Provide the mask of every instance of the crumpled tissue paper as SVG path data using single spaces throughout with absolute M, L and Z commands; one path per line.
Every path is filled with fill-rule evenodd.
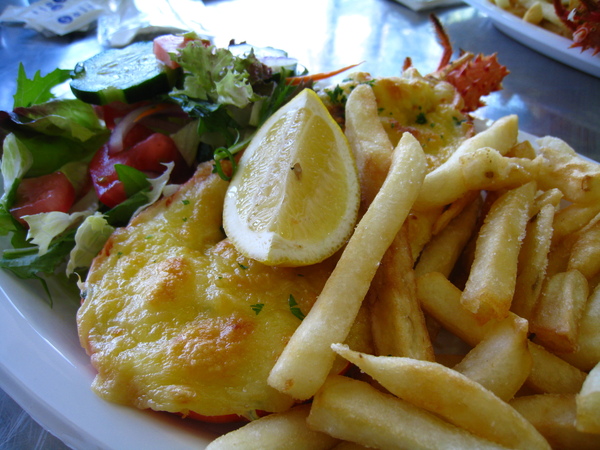
M 98 40 L 105 47 L 124 47 L 139 37 L 179 32 L 194 31 L 206 38 L 211 36 L 201 21 L 206 19 L 204 2 L 199 0 L 42 0 L 23 7 L 8 5 L 0 16 L 0 24 L 17 23 L 41 33 L 46 36 L 62 36 L 75 32 L 85 32 L 97 27 Z

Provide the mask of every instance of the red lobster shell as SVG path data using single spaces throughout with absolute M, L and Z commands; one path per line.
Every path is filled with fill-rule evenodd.
M 560 0 L 553 0 L 555 10 L 561 21 L 572 31 L 574 43 L 570 47 L 580 47 L 582 52 L 588 49 L 592 49 L 594 55 L 600 52 L 600 4 L 594 0 L 578 0 L 578 6 L 569 10 L 565 9 Z
M 452 48 L 449 38 L 435 14 L 430 16 L 433 23 L 438 39 L 444 50 L 438 69 L 431 76 L 437 79 L 446 81 L 453 85 L 462 98 L 464 103 L 463 112 L 472 112 L 484 105 L 480 98 L 502 88 L 502 80 L 510 73 L 507 68 L 498 62 L 496 54 L 485 56 L 481 54 L 475 55 L 469 52 L 463 52 L 456 61 L 451 62 Z

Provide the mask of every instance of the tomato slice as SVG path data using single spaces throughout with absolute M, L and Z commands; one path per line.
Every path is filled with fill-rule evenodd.
M 184 36 L 168 34 L 170 35 L 157 36 L 153 41 L 153 51 L 157 59 L 170 68 L 175 69 L 179 67 L 179 64 L 171 59 L 170 53 L 176 53 L 187 45 L 187 43 L 193 40 L 197 40 L 197 39 Z M 211 45 L 210 40 L 199 39 L 203 46 L 207 47 Z
M 89 168 L 92 181 L 99 199 L 102 203 L 111 208 L 124 201 L 127 197 L 123 184 L 119 180 L 115 168 L 115 164 L 124 164 L 146 173 L 151 177 L 156 177 L 165 171 L 164 163 L 174 162 L 175 166 L 171 176 L 172 182 L 181 182 L 191 175 L 191 169 L 187 166 L 174 141 L 168 136 L 164 134 L 151 132 L 142 125 L 136 125 L 128 135 L 125 140 L 129 148 L 114 154 L 110 154 L 108 145 L 104 145 L 95 155 L 91 162 Z M 138 139 L 142 139 L 138 143 L 133 142 Z
M 183 36 L 169 35 L 164 35 L 155 38 L 153 41 L 153 51 L 157 59 L 167 66 L 174 69 L 180 66 L 175 61 L 171 60 L 170 53 L 174 53 L 186 45 L 186 40 Z
M 65 175 L 61 172 L 55 172 L 50 174 L 37 177 L 23 179 L 17 188 L 16 193 L 16 198 L 13 206 L 10 210 L 11 214 L 21 223 L 27 227 L 26 223 L 22 218 L 23 216 L 46 212 L 57 211 L 67 213 L 73 205 L 76 197 L 76 193 L 74 187 Z
M 117 101 L 108 104 L 94 107 L 96 113 L 100 119 L 104 120 L 105 124 L 108 129 L 114 129 L 118 121 L 134 110 L 147 103 L 143 101 L 138 103 L 128 104 Z

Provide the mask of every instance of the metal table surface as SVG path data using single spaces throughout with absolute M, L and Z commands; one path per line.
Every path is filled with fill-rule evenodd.
M 364 60 L 360 70 L 383 76 L 400 74 L 404 58 L 411 56 L 414 65 L 424 74 L 436 69 L 442 50 L 433 33 L 427 12 L 415 12 L 391 0 L 310 0 L 294 4 L 273 0 L 242 0 L 214 1 L 206 0 L 206 22 L 224 43 L 231 39 L 282 48 L 297 58 L 312 72 L 330 70 Z M 508 67 L 511 73 L 505 80 L 503 90 L 485 98 L 487 106 L 478 111 L 478 116 L 493 119 L 512 113 L 519 115 L 521 129 L 535 135 L 553 135 L 568 141 L 579 153 L 600 161 L 600 79 L 562 64 L 532 50 L 498 31 L 488 17 L 465 4 L 433 10 L 449 32 L 456 54 L 461 49 L 488 54 L 496 52 L 500 62 Z M 0 33 L 0 110 L 11 109 L 18 64 L 22 61 L 29 77 L 38 69 L 43 74 L 57 67 L 70 69 L 79 61 L 91 56 L 101 49 L 93 31 L 49 38 L 19 26 L 1 26 Z M 0 389 L 0 449 L 56 449 L 67 448 L 62 442 L 38 424 Z M 28 5 L 26 1 L 1 0 L 2 11 L 7 4 Z

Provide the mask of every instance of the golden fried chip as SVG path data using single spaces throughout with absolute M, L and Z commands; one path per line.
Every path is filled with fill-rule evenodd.
M 513 299 L 511 305 L 511 310 L 520 316 L 529 319 L 542 289 L 548 263 L 548 255 L 551 245 L 553 229 L 552 225 L 555 213 L 555 207 L 551 204 L 546 204 L 529 222 L 526 229 L 526 234 L 519 254 L 518 271 Z
M 496 321 L 492 320 L 484 324 L 479 323 L 475 315 L 461 305 L 461 291 L 440 273 L 433 272 L 417 277 L 417 295 L 425 312 L 441 323 L 443 327 L 472 346 L 476 346 L 487 334 Z M 579 392 L 586 374 L 561 358 L 547 351 L 541 346 L 530 341 L 528 345 L 532 358 L 532 368 L 526 383 L 537 392 L 573 394 Z M 518 316 L 510 313 L 509 318 L 516 320 Z
M 371 376 L 387 390 L 402 399 L 439 416 L 451 423 L 485 439 L 510 448 L 535 449 L 550 449 L 546 441 L 535 428 L 506 403 L 478 383 L 455 371 L 435 362 L 423 361 L 402 357 L 375 356 L 352 351 L 346 345 L 333 344 L 334 350 Z
M 589 373 L 583 384 L 582 389 L 576 397 L 576 417 L 577 429 L 584 432 L 600 435 L 600 363 L 598 363 Z
M 387 175 L 391 162 L 393 146 L 379 118 L 376 98 L 370 85 L 366 84 L 360 84 L 354 88 L 348 97 L 345 108 L 346 122 L 345 133 L 355 156 L 358 169 L 361 187 L 361 206 L 363 213 L 373 200 L 381 187 Z
M 600 164 L 584 158 L 579 155 L 565 142 L 555 137 L 545 137 L 538 140 L 540 152 L 544 159 L 543 169 L 537 180 L 541 189 L 559 188 L 564 194 L 565 198 L 574 203 L 589 204 L 598 203 L 600 199 Z
M 416 296 L 416 287 L 415 274 L 413 268 L 414 263 L 408 238 L 408 229 L 406 223 L 397 235 L 385 254 L 372 285 L 369 297 L 374 342 L 378 354 L 383 355 L 406 356 L 418 359 L 434 361 L 433 347 L 431 343 L 424 316 Z
M 345 340 L 385 252 L 402 226 L 419 191 L 426 171 L 425 158 L 420 144 L 410 134 L 406 133 L 395 150 L 391 167 L 385 182 L 367 211 L 358 224 L 339 261 L 315 304 L 287 344 L 268 377 L 269 385 L 297 399 L 309 399 L 319 389 L 330 371 L 335 356 L 329 345 Z
M 521 387 L 529 375 L 532 365 L 532 360 L 528 346 L 528 324 L 525 319 L 517 318 L 507 318 L 496 324 L 491 328 L 483 340 L 466 355 L 462 361 L 452 368 L 480 384 L 505 401 L 511 400 Z
M 338 438 L 358 443 L 369 448 L 399 449 L 418 449 L 439 448 L 441 445 L 452 448 L 500 449 L 503 447 L 478 437 L 460 428 L 456 427 L 428 412 L 398 398 L 380 391 L 366 383 L 341 376 L 330 376 L 315 396 L 308 420 L 309 427 Z
M 310 411 L 310 404 L 304 404 L 292 408 L 284 412 L 268 415 L 248 423 L 242 427 L 225 434 L 212 441 L 205 450 L 227 450 L 235 448 L 241 448 L 249 450 L 275 449 L 326 450 L 331 448 L 340 441 L 327 434 L 309 429 L 306 420 Z
M 464 289 L 461 301 L 466 308 L 476 314 L 479 320 L 484 322 L 493 318 L 500 319 L 508 314 L 515 288 L 517 273 L 518 257 L 529 216 L 529 212 L 534 200 L 536 188 L 533 181 L 518 188 L 509 191 L 500 197 L 492 206 L 479 233 L 476 245 L 475 258 Z
M 589 293 L 587 280 L 577 269 L 552 275 L 546 282 L 530 319 L 530 329 L 535 335 L 535 341 L 554 352 L 574 352 L 577 347 L 580 320 L 583 314 Z
M 536 428 L 547 440 L 553 448 L 564 449 L 593 450 L 598 448 L 598 435 L 582 432 L 576 429 L 576 408 L 575 395 L 544 394 L 521 396 L 511 401 L 510 405 L 514 408 L 536 427 Z

